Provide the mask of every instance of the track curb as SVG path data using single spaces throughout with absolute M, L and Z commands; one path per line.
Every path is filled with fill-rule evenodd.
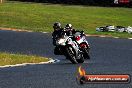
M 35 63 L 25 63 L 12 65 L 8 65 L 0 66 L 0 68 L 4 68 L 15 67 L 25 66 L 30 65 L 39 65 L 43 64 L 56 63 L 60 61 L 61 60 L 49 58 L 49 61 L 45 62 Z
M 106 38 L 104 37 L 109 38 L 124 39 L 127 39 L 132 40 L 132 38 L 126 38 L 114 37 L 106 35 L 96 35 L 92 34 L 94 35 L 88 34 L 86 34 L 86 36 L 93 37 L 97 37 Z M 34 31 L 25 30 L 12 28 L 6 28 L 0 27 L 0 30 L 15 31 L 22 32 L 32 32 Z M 43 33 L 50 33 L 48 32 L 40 32 Z

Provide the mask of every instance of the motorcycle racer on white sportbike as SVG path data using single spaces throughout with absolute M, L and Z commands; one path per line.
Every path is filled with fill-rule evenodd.
M 67 33 L 68 36 L 73 36 L 74 41 L 76 41 L 79 46 L 80 49 L 83 53 L 85 59 L 90 59 L 89 50 L 90 52 L 90 46 L 88 42 L 85 37 L 84 31 L 77 31 L 74 29 L 73 29 L 71 24 L 67 24 L 65 28 L 64 29 Z
M 68 59 L 74 64 L 79 63 L 83 63 L 84 61 L 83 53 L 82 52 L 79 48 L 78 44 L 74 41 L 73 41 L 71 36 L 67 36 L 66 33 L 63 32 L 61 35 L 61 36 L 58 37 L 56 41 L 56 46 L 54 50 L 54 54 L 57 55 L 63 55 Z
M 57 22 L 56 22 L 53 27 L 54 28 L 58 28 L 56 29 L 58 30 L 54 29 L 54 32 L 52 33 L 53 39 L 53 45 L 55 45 L 54 54 L 57 55 L 65 55 L 67 59 L 68 59 L 73 63 L 83 63 L 85 58 L 90 59 L 90 57 L 89 53 L 90 47 L 85 37 L 85 35 L 83 31 L 75 31 L 75 29 L 72 29 L 72 25 L 71 24 L 67 24 L 65 28 L 63 28 L 65 29 L 61 28 L 61 24 Z M 73 48 L 70 48 L 71 47 Z M 72 54 L 69 54 L 70 53 Z

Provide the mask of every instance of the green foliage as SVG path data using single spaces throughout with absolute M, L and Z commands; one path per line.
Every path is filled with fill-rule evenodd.
M 44 31 L 48 32 L 52 32 L 53 30 L 52 26 L 54 22 L 59 21 L 57 22 L 61 22 L 63 26 L 63 28 L 66 23 L 71 23 L 77 29 L 84 30 L 86 33 L 91 34 L 102 34 L 104 33 L 96 32 L 95 29 L 96 27 L 108 25 L 117 25 L 128 26 L 132 26 L 132 13 L 131 8 L 126 8 L 108 7 L 100 7 L 88 6 L 70 5 L 63 5 L 55 4 L 57 5 L 51 4 L 36 3 L 18 2 L 9 2 L 7 3 L 1 4 L 0 9 L 0 27 L 6 27 L 17 28 L 35 31 L 38 32 Z M 103 34 L 109 35 L 123 37 L 132 37 L 132 34 L 116 33 L 105 33 Z
M 31 56 L 30 54 L 30 56 L 18 54 L 14 54 L 4 53 L 0 52 L 0 66 L 7 65 L 12 65 L 26 63 L 35 63 L 44 62 L 48 61 L 48 58 L 36 56 Z

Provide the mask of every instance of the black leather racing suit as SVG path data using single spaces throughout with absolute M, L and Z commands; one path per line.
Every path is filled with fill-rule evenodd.
M 56 46 L 56 39 L 60 37 L 61 37 L 61 36 L 63 32 L 63 28 L 58 29 L 60 30 L 56 30 L 52 33 L 53 45 Z

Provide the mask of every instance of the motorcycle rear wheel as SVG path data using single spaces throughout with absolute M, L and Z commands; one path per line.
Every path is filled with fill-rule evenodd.
M 83 49 L 84 53 L 85 54 L 83 54 L 85 59 L 90 59 L 89 50 L 88 48 L 85 48 Z

